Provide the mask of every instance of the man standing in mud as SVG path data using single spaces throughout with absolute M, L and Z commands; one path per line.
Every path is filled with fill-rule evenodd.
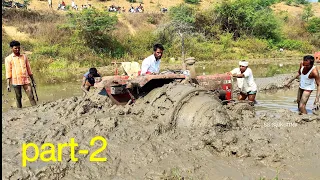
M 10 42 L 10 47 L 12 50 L 12 54 L 5 58 L 5 65 L 7 84 L 7 89 L 9 93 L 11 90 L 11 84 L 14 89 L 16 96 L 17 107 L 22 109 L 22 88 L 24 89 L 29 99 L 32 106 L 36 105 L 36 102 L 34 98 L 30 80 L 30 78 L 35 87 L 36 86 L 28 59 L 26 55 L 20 54 L 20 42 L 14 40 L 14 41 Z
M 155 44 L 153 47 L 153 49 L 154 53 L 148 57 L 143 60 L 141 70 L 141 75 L 152 74 L 158 74 L 160 70 L 160 65 L 161 59 L 164 49 L 164 47 L 160 44 Z
M 320 95 L 320 78 L 319 73 L 314 65 L 315 58 L 312 55 L 308 55 L 303 57 L 303 62 L 300 63 L 300 67 L 296 76 L 289 80 L 289 82 L 285 85 L 288 86 L 292 81 L 300 76 L 300 82 L 298 91 L 297 98 L 298 107 L 300 114 L 307 114 L 306 105 L 309 98 L 313 90 L 316 89 L 316 84 L 317 86 L 317 90 L 315 99 L 314 103 L 314 107 L 313 110 L 319 110 L 320 106 L 320 99 L 319 101 Z
M 238 100 L 245 100 L 247 97 L 249 101 L 254 102 L 255 102 L 255 99 L 257 91 L 257 86 L 254 80 L 253 74 L 251 69 L 249 68 L 248 67 L 248 62 L 244 61 L 239 61 L 239 68 L 236 68 L 226 74 L 237 78 L 237 85 L 240 90 L 240 92 L 238 96 Z

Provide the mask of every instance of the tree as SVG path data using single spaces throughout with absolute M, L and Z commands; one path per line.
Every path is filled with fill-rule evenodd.
M 278 20 L 274 15 L 272 11 L 268 9 L 267 9 L 260 11 L 255 14 L 254 22 L 252 27 L 253 33 L 254 36 L 265 39 L 270 39 L 278 41 L 281 37 L 280 36 L 280 24 Z
M 275 34 L 279 28 L 279 24 L 277 22 L 275 17 L 271 11 L 268 7 L 268 5 L 273 3 L 277 1 L 270 1 L 267 3 L 261 3 L 261 1 L 255 0 L 240 0 L 234 1 L 230 0 L 226 0 L 220 5 L 215 8 L 215 11 L 217 15 L 216 23 L 220 24 L 221 30 L 227 33 L 232 33 L 234 38 L 235 39 L 239 37 L 243 34 L 252 35 L 256 35 L 265 38 L 275 38 Z
M 314 12 L 312 10 L 312 6 L 309 4 L 304 7 L 302 16 L 302 20 L 307 21 L 308 21 L 308 19 L 314 15 Z
M 186 4 L 180 4 L 180 5 L 170 8 L 169 14 L 173 21 L 179 21 L 189 23 L 194 23 L 195 21 L 195 10 L 191 7 Z
M 117 22 L 117 16 L 105 11 L 96 10 L 98 9 L 90 8 L 92 9 L 85 9 L 80 12 L 69 12 L 68 14 L 69 18 L 69 22 L 65 27 L 72 29 L 77 35 L 81 37 L 88 46 L 96 50 L 101 48 L 105 48 L 106 44 L 111 37 L 107 33 L 111 31 L 116 28 L 114 27 Z
M 307 28 L 306 26 L 308 32 L 313 33 L 320 33 L 320 19 L 319 17 L 315 17 L 313 18 L 312 18 L 308 21 L 307 26 Z

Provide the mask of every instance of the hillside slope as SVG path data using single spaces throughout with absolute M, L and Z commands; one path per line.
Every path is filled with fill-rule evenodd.
M 155 12 L 159 12 L 161 8 L 169 8 L 177 5 L 184 2 L 184 0 L 148 0 L 142 1 L 144 0 L 139 0 L 135 3 L 131 3 L 126 0 L 109 0 L 105 1 L 95 0 L 75 0 L 75 3 L 80 7 L 85 4 L 90 4 L 98 8 L 104 8 L 108 7 L 112 5 L 123 7 L 127 12 L 130 6 L 137 7 L 141 1 L 146 13 L 147 12 L 150 13 Z M 301 14 L 303 10 L 303 5 L 297 6 L 291 5 L 290 7 L 283 2 L 273 6 L 274 11 L 287 11 L 295 15 Z M 47 1 L 32 0 L 29 8 L 35 10 L 50 10 Z M 193 5 L 201 9 L 205 9 L 209 8 L 213 5 L 221 2 L 221 0 L 202 0 L 199 5 Z M 313 7 L 313 11 L 315 16 L 320 17 L 320 3 L 311 3 Z M 53 10 L 56 10 L 58 6 L 59 1 L 53 1 Z M 71 5 L 72 0 L 65 0 L 66 5 Z

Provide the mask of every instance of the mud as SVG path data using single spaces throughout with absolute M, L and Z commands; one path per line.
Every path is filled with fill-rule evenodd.
M 320 116 L 311 114 L 302 116 L 285 109 L 280 109 L 275 112 L 255 116 L 255 108 L 245 103 L 237 103 L 221 106 L 215 95 L 202 90 L 198 87 L 180 84 L 170 84 L 153 91 L 130 106 L 116 106 L 111 104 L 107 97 L 99 95 L 97 90 L 90 92 L 87 97 L 75 97 L 59 100 L 20 110 L 11 110 L 2 114 L 2 179 L 177 179 L 181 178 L 190 179 L 257 179 L 265 177 L 269 179 L 276 177 L 280 179 L 319 179 L 320 155 Z M 21 167 L 22 144 L 32 142 L 38 145 L 48 142 L 55 144 L 69 142 L 70 138 L 74 138 L 79 145 L 76 151 L 77 162 L 73 162 L 70 157 L 70 149 L 64 149 L 61 162 L 43 162 L 39 160 L 35 162 L 27 163 L 27 167 Z M 89 145 L 90 140 L 96 136 L 104 136 L 108 142 L 107 149 L 99 153 L 99 157 L 108 157 L 107 162 L 89 162 L 89 155 L 82 155 L 77 152 L 82 149 L 88 149 L 91 153 L 99 147 Z M 284 82 L 292 75 L 286 75 L 277 77 L 256 79 L 260 91 L 283 88 Z M 27 151 L 30 156 L 35 152 Z M 294 82 L 293 89 L 298 83 Z

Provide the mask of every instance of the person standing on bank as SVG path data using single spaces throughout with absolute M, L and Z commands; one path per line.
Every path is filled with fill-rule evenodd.
M 229 75 L 237 78 L 237 85 L 240 90 L 240 92 L 238 96 L 238 100 L 245 100 L 247 97 L 249 101 L 254 102 L 255 102 L 255 99 L 257 91 L 257 86 L 254 80 L 253 74 L 251 69 L 249 68 L 248 67 L 248 62 L 247 62 L 243 60 L 241 61 L 239 61 L 239 68 L 236 68 L 229 72 L 226 73 Z
M 36 105 L 36 101 L 35 101 L 31 85 L 30 78 L 35 87 L 36 85 L 31 69 L 29 61 L 26 55 L 22 54 L 20 54 L 20 43 L 21 42 L 13 40 L 15 41 L 10 42 L 10 47 L 12 50 L 12 54 L 11 54 L 5 58 L 5 65 L 7 84 L 7 88 L 8 92 L 11 92 L 11 84 L 15 92 L 17 105 L 18 108 L 22 108 L 22 87 L 27 95 L 32 106 Z
M 160 66 L 161 58 L 163 54 L 164 48 L 161 44 L 155 44 L 153 47 L 153 54 L 143 60 L 141 68 L 141 75 L 152 74 L 158 74 L 160 70 Z
M 314 110 L 319 110 L 320 106 L 320 99 L 319 101 L 320 95 L 320 78 L 319 73 L 314 65 L 315 58 L 310 55 L 308 55 L 303 57 L 303 62 L 300 63 L 300 66 L 297 74 L 291 79 L 288 82 L 285 86 L 289 86 L 292 82 L 292 81 L 300 76 L 300 82 L 298 91 L 297 96 L 297 101 L 298 107 L 300 114 L 307 114 L 306 105 L 309 98 L 311 94 L 314 89 L 317 89 L 316 95 L 314 103 Z

